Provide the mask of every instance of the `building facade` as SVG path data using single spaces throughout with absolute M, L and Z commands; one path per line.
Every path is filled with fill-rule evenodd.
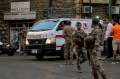
M 110 4 L 109 0 L 83 0 L 82 12 L 82 16 L 86 17 L 91 18 L 99 17 L 100 19 L 104 19 L 108 17 L 109 17 L 109 4 Z M 120 17 L 119 15 L 120 13 L 120 0 L 111 0 L 111 4 L 112 8 L 111 6 L 111 12 L 112 16 L 110 17 L 116 18 Z M 91 12 L 90 9 L 90 5 L 91 7 Z
M 45 19 L 49 17 L 67 17 L 71 18 L 75 17 L 75 13 L 74 0 L 1 0 L 0 3 L 0 41 L 2 41 L 4 43 L 11 43 L 11 39 L 12 40 L 14 35 L 16 35 L 18 37 L 18 41 L 20 45 L 20 48 L 24 47 L 23 46 L 23 40 L 24 42 L 22 35 L 23 37 L 24 32 L 21 32 L 26 29 L 24 28 L 25 26 L 27 30 L 28 29 L 37 21 L 43 19 Z M 45 16 L 45 9 L 47 9 L 47 16 Z

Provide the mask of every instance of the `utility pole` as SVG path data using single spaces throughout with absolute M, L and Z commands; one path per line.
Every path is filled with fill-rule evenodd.
M 109 0 L 109 12 L 108 10 L 109 14 L 109 19 L 112 19 L 112 0 Z
M 82 10 L 81 12 L 82 8 L 81 10 L 82 6 L 83 0 L 75 0 L 76 12 L 76 18 L 81 18 L 81 14 Z
M 91 18 L 91 0 L 89 0 L 89 18 Z
M 46 8 L 48 16 L 49 18 L 49 0 L 46 0 Z

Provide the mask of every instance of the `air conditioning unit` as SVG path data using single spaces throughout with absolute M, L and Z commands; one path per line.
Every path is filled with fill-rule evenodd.
M 119 14 L 120 10 L 118 9 L 120 9 L 119 6 L 112 6 L 112 10 L 111 13 L 114 14 Z
M 112 14 L 119 14 L 120 12 L 120 7 L 118 6 L 112 6 L 111 11 Z M 109 6 L 107 12 L 109 15 Z
M 83 6 L 83 13 L 90 13 L 90 6 Z M 92 5 L 91 7 L 91 14 L 92 12 Z

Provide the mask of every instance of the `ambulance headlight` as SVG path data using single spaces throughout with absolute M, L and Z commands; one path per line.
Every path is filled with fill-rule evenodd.
M 55 38 L 50 38 L 46 40 L 46 44 L 56 43 L 55 42 Z
M 29 45 L 29 43 L 27 39 L 26 41 L 26 45 Z

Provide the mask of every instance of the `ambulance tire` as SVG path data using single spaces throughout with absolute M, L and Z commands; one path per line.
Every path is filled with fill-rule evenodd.
M 64 44 L 61 48 L 61 55 L 60 53 L 61 59 L 64 59 Z
M 38 60 L 42 60 L 43 58 L 43 54 L 36 54 L 36 59 Z

